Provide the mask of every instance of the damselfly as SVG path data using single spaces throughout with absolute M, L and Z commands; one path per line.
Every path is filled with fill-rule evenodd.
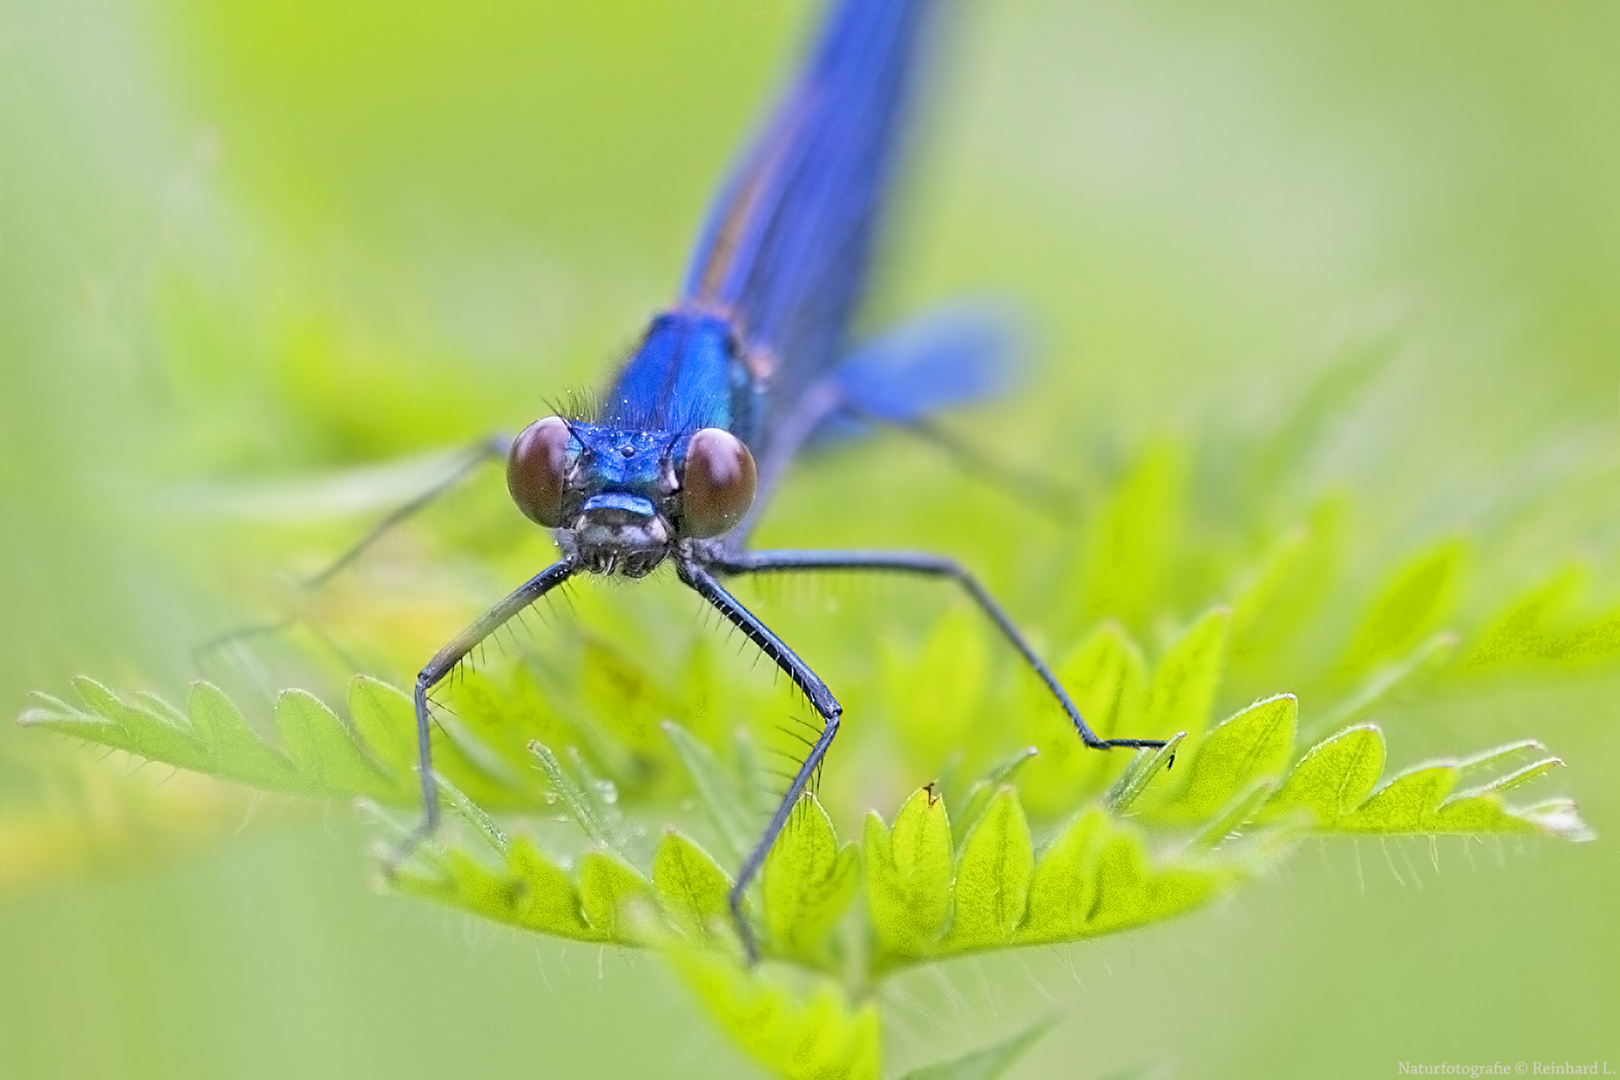
M 823 723 L 763 833 L 739 869 L 729 897 L 737 930 L 751 957 L 758 955 L 741 901 L 839 729 L 843 708 L 824 680 L 725 588 L 723 580 L 749 574 L 821 571 L 887 571 L 946 578 L 962 588 L 1049 689 L 1087 747 L 1159 747 L 1162 740 L 1096 737 L 1054 674 L 994 599 L 956 561 L 931 554 L 875 551 L 746 550 L 746 540 L 766 496 L 805 441 L 838 418 L 914 419 L 931 404 L 962 394 L 959 366 L 923 355 L 885 356 L 882 348 L 850 351 L 849 324 L 863 293 L 919 65 L 938 4 L 935 0 L 836 0 L 804 64 L 720 194 L 701 235 L 679 302 L 656 317 L 592 416 L 548 416 L 527 427 L 507 448 L 507 479 L 512 497 L 525 516 L 553 531 L 561 556 L 444 646 L 419 673 L 414 692 L 424 814 L 398 858 L 437 827 L 438 795 L 430 758 L 430 694 L 487 636 L 578 573 L 643 577 L 664 564 L 734 625 L 801 690 Z

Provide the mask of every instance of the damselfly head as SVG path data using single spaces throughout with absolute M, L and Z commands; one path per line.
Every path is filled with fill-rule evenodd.
M 641 576 L 656 567 L 680 538 L 712 538 L 732 529 L 745 518 L 757 491 L 757 470 L 751 453 L 741 439 L 721 428 L 703 428 L 691 434 L 627 429 L 551 416 L 532 423 L 512 442 L 507 471 L 509 492 L 522 512 L 537 524 L 558 530 L 558 542 L 592 572 Z
M 592 572 L 642 576 L 657 566 L 667 554 L 676 534 L 672 523 L 677 485 L 671 449 L 680 441 L 665 433 L 625 430 L 550 415 L 530 425 L 514 440 L 508 457 L 508 489 L 522 513 L 540 525 L 558 530 L 558 542 Z

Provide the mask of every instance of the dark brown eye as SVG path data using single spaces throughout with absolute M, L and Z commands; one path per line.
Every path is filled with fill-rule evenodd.
M 706 428 L 694 433 L 688 444 L 682 487 L 682 509 L 686 532 L 693 537 L 711 537 L 726 532 L 740 522 L 749 510 L 755 494 L 757 477 L 755 463 L 749 450 L 737 437 L 722 429 Z
M 509 453 L 507 477 L 509 491 L 518 508 L 530 519 L 550 529 L 561 524 L 563 496 L 570 467 L 569 450 L 571 435 L 567 424 L 558 416 L 542 418 L 528 426 L 514 441 Z

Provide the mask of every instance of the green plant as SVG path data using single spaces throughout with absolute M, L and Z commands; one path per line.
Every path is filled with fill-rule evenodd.
M 749 907 L 767 959 L 757 970 L 745 966 L 726 911 L 727 877 L 756 833 L 771 782 L 747 720 L 765 709 L 757 690 L 724 674 L 702 632 L 681 637 L 680 675 L 669 679 L 633 644 L 609 644 L 638 634 L 609 603 L 585 601 L 567 665 L 528 653 L 468 670 L 435 732 L 435 765 L 458 822 L 385 882 L 397 892 L 554 937 L 655 952 L 668 960 L 738 1048 L 778 1076 L 879 1076 L 882 1070 L 882 985 L 899 971 L 967 954 L 1068 942 L 1154 925 L 1236 891 L 1285 857 L 1300 838 L 1524 834 L 1579 840 L 1589 836 L 1570 799 L 1510 802 L 1510 794 L 1563 764 L 1533 740 L 1389 771 L 1385 733 L 1369 717 L 1392 702 L 1514 669 L 1609 663 L 1620 651 L 1615 614 L 1570 618 L 1579 583 L 1568 571 L 1515 598 L 1487 597 L 1470 617 L 1458 612 L 1471 545 L 1450 537 L 1395 564 L 1361 604 L 1333 599 L 1342 506 L 1325 501 L 1300 526 L 1271 530 L 1246 546 L 1261 557 L 1211 560 L 1189 518 L 1177 447 L 1148 452 L 1098 511 L 1082 556 L 1057 575 L 1054 605 L 1080 610 L 1088 627 L 1058 660 L 1058 672 L 1099 731 L 1174 736 L 1161 752 L 1089 753 L 1017 678 L 993 679 L 992 644 L 959 607 L 948 609 L 919 641 L 886 647 L 851 697 L 896 733 L 894 774 L 911 777 L 900 805 L 867 810 L 839 791 L 833 813 L 809 793 L 771 854 Z M 274 746 L 214 684 L 196 683 L 183 710 L 144 692 L 125 699 L 90 678 L 76 679 L 77 704 L 44 695 L 22 722 L 259 788 L 358 800 L 388 841 L 407 826 L 418 797 L 410 700 L 383 681 L 354 677 L 342 715 L 303 690 L 282 692 L 273 710 Z M 1045 1020 L 995 1046 L 912 1077 L 993 1077 L 1046 1028 Z M 1163 627 L 1190 594 L 1226 595 L 1169 635 Z M 833 818 L 865 810 L 857 835 L 841 835 Z M 1139 639 L 1155 633 L 1165 642 L 1151 666 Z M 1220 701 L 1252 699 L 1215 723 Z

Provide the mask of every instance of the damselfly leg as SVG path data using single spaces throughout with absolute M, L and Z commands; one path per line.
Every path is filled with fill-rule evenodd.
M 1132 738 L 1101 738 L 1095 734 L 1050 668 L 1036 652 L 1003 609 L 975 577 L 954 560 L 929 553 L 917 552 L 767 550 L 720 556 L 709 564 L 711 569 L 722 576 L 739 576 L 745 574 L 826 571 L 870 571 L 912 574 L 947 579 L 958 584 L 1015 649 L 1060 704 L 1086 746 L 1096 749 L 1162 747 L 1167 740 Z
M 320 570 L 298 581 L 297 588 L 306 594 L 317 591 L 350 566 L 396 528 L 465 484 L 490 463 L 506 459 L 512 439 L 509 434 L 487 436 L 466 449 L 453 464 L 447 475 L 386 514 L 361 537 Z M 193 664 L 201 671 L 209 659 L 231 646 L 250 639 L 286 632 L 299 624 L 304 615 L 296 612 L 272 620 L 240 626 L 209 638 L 192 649 Z
M 825 683 L 795 652 L 729 593 L 709 571 L 693 559 L 677 559 L 676 568 L 681 580 L 700 594 L 786 674 L 803 693 L 822 719 L 822 730 L 793 777 L 763 833 L 743 861 L 727 897 L 736 930 L 751 963 L 759 961 L 759 946 L 741 906 L 748 889 L 838 731 L 842 707 Z
M 385 871 L 392 872 L 424 841 L 436 831 L 439 819 L 438 786 L 432 763 L 431 734 L 432 722 L 430 694 L 476 647 L 524 610 L 567 581 L 580 568 L 576 557 L 565 556 L 519 587 L 439 650 L 418 674 L 413 693 L 422 799 L 422 816 L 417 826 L 400 841 L 385 861 Z
M 840 724 L 842 708 L 823 681 L 792 650 L 719 584 L 714 575 L 733 577 L 748 574 L 823 571 L 876 571 L 914 574 L 951 580 L 960 586 L 1040 678 L 1067 715 L 1085 745 L 1094 749 L 1163 747 L 1167 740 L 1138 738 L 1103 738 L 1096 735 L 1055 675 L 1002 608 L 973 575 L 951 559 L 923 552 L 767 550 L 730 555 L 716 555 L 702 567 L 694 561 L 676 562 L 681 578 L 735 625 L 802 690 L 823 721 L 823 729 L 805 757 L 761 837 L 744 860 L 728 896 L 735 926 L 752 963 L 759 959 L 758 945 L 742 910 L 743 898 L 832 742 Z

